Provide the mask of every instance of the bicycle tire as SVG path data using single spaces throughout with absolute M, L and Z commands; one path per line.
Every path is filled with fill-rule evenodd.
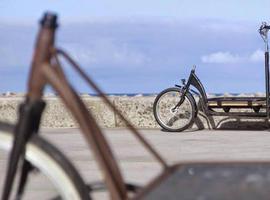
M 194 122 L 194 119 L 196 115 L 196 103 L 194 99 L 190 93 L 186 93 L 184 103 L 179 107 L 183 107 L 182 106 L 185 102 L 188 103 L 191 111 L 190 114 L 188 121 L 183 124 L 179 126 L 175 126 L 169 125 L 167 124 L 171 121 L 166 122 L 161 116 L 161 107 L 170 111 L 168 114 L 164 114 L 167 115 L 172 114 L 172 117 L 176 118 L 176 121 L 173 122 L 175 122 L 181 120 L 180 113 L 178 118 L 177 119 L 176 114 L 172 113 L 172 107 L 173 107 L 178 103 L 180 99 L 180 95 L 181 91 L 180 88 L 172 87 L 174 88 L 170 88 L 166 89 L 159 93 L 155 99 L 153 106 L 153 110 L 154 116 L 158 124 L 165 130 L 171 132 L 180 132 L 185 130 L 190 127 L 191 127 Z M 162 99 L 166 97 L 164 96 L 170 93 L 174 93 L 177 95 L 172 105 L 168 105 L 168 98 L 163 101 L 165 102 L 161 102 Z M 170 118 L 170 120 L 172 119 L 174 118 Z
M 31 163 L 40 172 L 46 176 L 55 187 L 60 196 L 54 199 L 77 200 L 90 200 L 91 198 L 89 194 L 89 191 L 83 180 L 75 168 L 67 158 L 55 147 L 39 135 L 34 135 L 30 140 L 26 146 L 25 159 Z M 12 127 L 7 125 L 3 129 L 0 125 L 0 150 L 10 151 L 13 142 L 13 138 Z

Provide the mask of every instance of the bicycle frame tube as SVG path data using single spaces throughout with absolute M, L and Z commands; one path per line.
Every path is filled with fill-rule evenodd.
M 95 157 L 105 175 L 105 180 L 112 195 L 112 199 L 126 199 L 126 189 L 120 172 L 118 169 L 116 161 L 108 145 L 105 141 L 105 139 L 99 127 L 96 123 L 93 116 L 88 111 L 79 97 L 71 86 L 69 85 L 67 80 L 54 68 L 49 65 L 43 65 L 43 71 L 44 75 L 49 84 L 54 88 L 71 112 L 79 124 L 81 129 L 91 148 L 94 152 Z M 115 166 L 112 168 L 107 166 Z M 113 171 L 107 169 L 114 169 Z
M 55 33 L 55 32 L 57 25 L 56 21 L 57 19 L 56 15 L 50 14 L 45 14 L 44 18 L 41 20 L 41 24 L 42 28 L 40 30 L 37 38 L 36 43 L 34 54 L 32 61 L 29 79 L 28 82 L 28 90 L 27 97 L 29 101 L 32 101 L 41 99 L 46 82 L 45 78 L 42 72 L 42 68 L 41 66 L 45 63 L 49 64 L 51 59 L 52 52 L 51 51 L 54 45 Z
M 205 112 L 208 113 L 207 100 L 207 98 L 205 90 L 201 82 L 197 76 L 196 77 L 195 70 L 193 69 L 190 74 L 186 85 L 182 88 L 182 94 L 181 98 L 179 102 L 175 107 L 177 107 L 181 105 L 182 102 L 183 104 L 184 97 L 189 90 L 190 90 L 190 86 L 192 86 L 198 90 L 201 100 L 202 98 L 203 107 Z
M 194 86 L 199 92 L 200 95 L 202 99 L 204 104 L 207 104 L 207 96 L 204 88 L 201 82 L 197 76 L 196 77 L 195 71 L 192 71 L 190 75 L 189 81 L 190 83 L 190 85 Z

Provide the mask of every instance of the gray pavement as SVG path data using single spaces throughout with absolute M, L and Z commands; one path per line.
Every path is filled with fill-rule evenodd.
M 171 164 L 179 162 L 200 161 L 270 161 L 270 132 L 267 130 L 240 131 L 242 130 L 210 130 L 190 131 L 179 133 L 171 133 L 147 129 L 149 130 L 139 130 L 147 139 L 161 154 L 165 158 L 167 162 Z M 160 172 L 161 167 L 155 160 L 136 140 L 127 129 L 104 129 L 105 134 L 113 148 L 126 181 L 142 185 L 146 184 Z M 78 129 L 63 128 L 59 129 L 42 129 L 42 135 L 58 147 L 68 156 L 79 171 L 86 182 L 101 181 L 102 177 L 89 148 Z M 95 194 L 98 199 L 106 199 L 106 193 Z

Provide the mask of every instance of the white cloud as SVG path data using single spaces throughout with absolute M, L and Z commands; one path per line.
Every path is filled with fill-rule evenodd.
M 229 21 L 207 21 L 203 23 L 199 26 L 205 31 L 219 33 L 223 32 L 228 33 L 233 33 L 231 32 L 242 34 L 240 33 L 249 32 L 253 31 L 250 26 L 250 25 L 246 23 L 242 23 Z
M 146 56 L 137 50 L 133 49 L 130 45 L 124 43 L 116 44 L 112 41 L 104 39 L 102 40 L 97 40 L 90 44 L 68 43 L 63 44 L 66 50 L 77 60 L 82 64 L 87 66 L 91 66 L 93 64 L 101 64 L 108 65 L 108 63 L 118 65 L 130 65 L 139 66 L 150 60 Z
M 263 51 L 260 49 L 257 50 L 250 55 L 250 61 L 255 62 L 260 62 L 264 61 L 264 51 Z
M 202 56 L 201 59 L 203 63 L 221 63 L 219 64 L 226 63 L 236 63 L 242 60 L 242 58 L 241 57 L 237 55 L 233 55 L 232 53 L 228 52 L 217 52 L 215 53 L 214 53 L 207 55 Z
M 205 63 L 226 64 L 224 63 L 238 63 L 259 62 L 263 62 L 264 60 L 264 51 L 260 50 L 262 49 L 258 49 L 255 51 L 247 55 L 239 55 L 233 54 L 229 52 L 223 52 L 221 51 L 217 52 L 202 56 L 201 59 L 202 62 Z
M 74 59 L 80 61 L 80 63 L 85 64 L 91 64 L 97 62 L 96 57 L 96 56 L 93 51 L 85 46 L 77 43 L 67 43 L 63 45 L 67 51 L 71 54 Z

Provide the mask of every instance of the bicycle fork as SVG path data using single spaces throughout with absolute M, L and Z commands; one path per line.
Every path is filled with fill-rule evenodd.
M 19 120 L 15 128 L 14 133 L 14 138 L 12 148 L 9 157 L 8 167 L 4 184 L 4 188 L 2 196 L 2 200 L 8 200 L 11 192 L 17 170 L 19 161 L 22 160 L 23 162 L 21 170 L 21 175 L 19 184 L 15 199 L 20 200 L 23 194 L 29 172 L 34 168 L 25 158 L 26 145 L 27 143 L 33 135 L 38 133 L 41 115 L 45 107 L 45 102 L 41 100 L 37 100 L 33 102 L 26 100 L 25 103 L 21 104 L 19 110 Z
M 184 81 L 181 82 L 183 82 L 183 86 L 177 85 L 174 86 L 181 88 L 180 93 L 181 94 L 179 102 L 175 105 L 176 106 L 172 108 L 172 112 L 175 112 L 176 109 L 182 105 L 182 104 L 185 100 L 185 96 L 188 91 L 189 91 L 189 87 L 190 85 L 189 83 L 187 84 L 184 83 Z

